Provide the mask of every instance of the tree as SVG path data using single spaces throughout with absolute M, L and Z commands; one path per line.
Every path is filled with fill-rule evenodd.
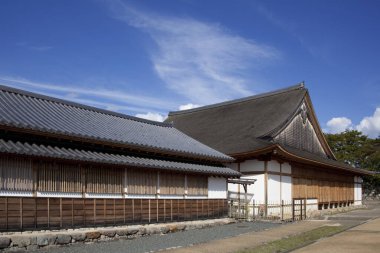
M 378 172 L 380 173 L 380 138 L 375 139 L 371 139 L 364 135 L 360 132 L 355 130 L 346 130 L 345 132 L 337 134 L 326 134 L 327 140 L 337 159 L 356 168 L 360 168 Z M 368 176 L 364 177 L 364 194 L 380 194 L 380 174 L 373 176 Z

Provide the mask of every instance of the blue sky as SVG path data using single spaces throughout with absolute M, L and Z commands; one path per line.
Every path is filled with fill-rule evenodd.
M 273 1 L 167 0 L 111 1 L 72 0 L 34 1 L 2 0 L 0 4 L 0 83 L 132 115 L 163 121 L 168 111 L 193 107 L 242 97 L 288 86 L 304 81 L 311 94 L 312 100 L 323 129 L 330 132 L 339 132 L 347 128 L 358 129 L 372 137 L 379 136 L 380 130 L 380 1 L 338 1 L 301 1 L 291 0 Z

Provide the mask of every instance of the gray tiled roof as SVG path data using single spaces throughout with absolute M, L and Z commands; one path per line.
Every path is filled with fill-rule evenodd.
M 198 173 L 234 177 L 239 177 L 240 173 L 229 168 L 186 163 L 176 162 L 161 160 L 144 158 L 115 154 L 97 152 L 82 150 L 67 148 L 33 144 L 10 141 L 6 141 L 0 138 L 0 153 L 16 154 L 21 155 L 26 155 L 30 156 L 61 159 L 77 161 L 102 163 L 103 164 L 121 165 L 145 168 L 153 168 L 162 170 L 166 170 Z
M 170 112 L 166 122 L 173 122 L 174 126 L 190 136 L 213 148 L 227 154 L 233 154 L 247 152 L 266 147 L 271 144 L 261 140 L 271 136 L 270 135 L 273 130 L 285 125 L 292 117 L 300 105 L 306 95 L 307 90 L 302 83 L 288 88 L 267 93 L 197 108 L 193 109 L 175 112 Z
M 24 91 L 0 85 L 0 125 L 36 131 L 43 133 L 59 134 L 61 136 L 79 137 L 91 141 L 98 141 L 121 144 L 130 147 L 145 150 L 152 150 L 158 153 L 171 154 L 189 157 L 195 157 L 218 161 L 231 161 L 232 158 L 213 149 L 188 136 L 175 128 L 170 124 L 151 121 L 104 110 L 71 102 Z

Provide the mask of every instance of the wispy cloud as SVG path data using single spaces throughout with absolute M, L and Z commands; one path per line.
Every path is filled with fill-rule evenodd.
M 29 43 L 25 42 L 19 42 L 17 43 L 16 44 L 16 45 L 30 50 L 44 52 L 42 51 L 47 51 L 53 49 L 53 46 L 41 45 L 33 45 Z
M 203 22 L 189 18 L 168 17 L 135 9 L 121 1 L 107 1 L 114 17 L 125 22 L 129 25 L 146 32 L 153 40 L 158 47 L 151 57 L 154 69 L 160 78 L 166 83 L 167 87 L 195 103 L 202 104 L 207 104 L 232 98 L 250 95 L 255 84 L 255 77 L 250 74 L 270 61 L 279 57 L 279 52 L 273 48 L 242 37 L 232 33 L 218 24 L 214 24 Z
M 133 94 L 128 94 L 123 91 L 92 87 L 85 87 L 81 86 L 45 83 L 31 81 L 23 78 L 11 77 L 0 77 L 0 83 L 7 85 L 40 93 L 47 95 L 69 100 L 80 103 L 103 108 L 108 110 L 128 112 L 141 112 L 154 111 L 163 112 L 177 107 L 177 103 L 156 99 L 158 98 L 140 96 Z

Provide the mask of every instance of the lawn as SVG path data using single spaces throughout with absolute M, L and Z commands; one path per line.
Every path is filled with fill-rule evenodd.
M 312 230 L 299 234 L 291 236 L 285 238 L 270 242 L 264 244 L 255 248 L 238 251 L 238 253 L 271 253 L 275 252 L 277 253 L 286 252 L 305 246 L 314 242 L 321 238 L 331 236 L 337 233 L 341 232 L 347 228 L 340 226 L 324 226 L 319 228 Z

